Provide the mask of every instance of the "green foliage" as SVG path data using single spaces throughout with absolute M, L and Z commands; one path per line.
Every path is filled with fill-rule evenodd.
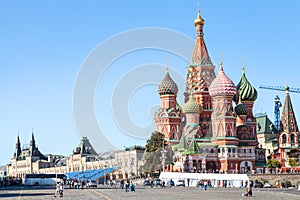
M 298 163 L 296 159 L 294 158 L 289 158 L 288 161 L 289 166 L 294 167 L 298 166 Z
M 151 136 L 147 141 L 145 154 L 144 157 L 145 162 L 143 166 L 141 167 L 141 171 L 145 172 L 149 172 L 158 171 L 162 170 L 162 153 L 163 147 L 165 150 L 165 166 L 172 163 L 173 162 L 173 158 L 174 152 L 173 152 L 171 147 L 164 144 L 164 148 L 163 145 L 164 136 L 162 133 L 158 132 L 153 132 Z
M 150 139 L 147 140 L 146 148 L 146 152 L 154 152 L 158 150 L 159 149 L 161 149 L 163 140 L 164 139 L 164 135 L 162 133 L 158 132 L 153 132 L 150 138 Z
M 271 159 L 266 161 L 268 162 L 266 164 L 268 168 L 280 168 L 281 166 L 279 161 L 275 159 Z

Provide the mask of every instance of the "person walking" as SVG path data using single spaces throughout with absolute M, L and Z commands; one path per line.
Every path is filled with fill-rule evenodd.
M 60 197 L 63 197 L 64 187 L 63 183 L 60 183 L 59 186 L 59 193 Z
M 207 188 L 208 183 L 206 179 L 203 184 L 204 185 L 204 189 L 206 192 Z
M 120 183 L 120 186 L 123 190 L 124 188 L 124 180 L 122 179 Z
M 54 197 L 58 196 L 59 194 L 60 187 L 59 182 L 56 182 L 56 188 Z
M 130 190 L 134 192 L 135 192 L 135 187 L 131 179 L 130 184 Z
M 125 184 L 125 191 L 128 192 L 129 192 L 129 181 L 128 178 Z
M 162 182 L 161 187 L 164 188 L 165 188 L 165 181 L 163 179 Z

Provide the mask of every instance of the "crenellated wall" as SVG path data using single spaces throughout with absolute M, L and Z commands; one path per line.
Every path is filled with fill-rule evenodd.
M 254 180 L 253 181 L 257 180 L 261 182 L 267 181 L 275 187 L 276 185 L 276 181 L 284 182 L 285 183 L 286 181 L 290 181 L 292 185 L 296 185 L 299 181 L 300 183 L 300 174 L 251 174 L 253 175 L 249 175 L 250 180 Z

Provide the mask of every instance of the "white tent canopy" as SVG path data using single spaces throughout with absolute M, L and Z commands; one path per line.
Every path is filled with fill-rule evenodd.
M 208 180 L 211 182 L 211 186 L 216 187 L 224 187 L 222 186 L 231 187 L 240 187 L 245 186 L 248 182 L 249 184 L 249 177 L 245 174 L 229 174 L 209 173 L 190 173 L 170 172 L 162 172 L 160 175 L 160 179 L 166 181 L 166 182 L 172 179 L 172 180 L 176 181 L 180 179 L 186 180 L 185 181 L 186 185 L 192 186 L 196 186 L 199 181 L 202 180 Z

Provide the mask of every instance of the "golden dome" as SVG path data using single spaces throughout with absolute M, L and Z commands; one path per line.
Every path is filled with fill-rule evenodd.
M 194 22 L 195 26 L 202 25 L 203 27 L 204 23 L 204 19 L 201 18 L 200 14 L 200 10 L 198 10 L 198 15 L 195 19 Z

